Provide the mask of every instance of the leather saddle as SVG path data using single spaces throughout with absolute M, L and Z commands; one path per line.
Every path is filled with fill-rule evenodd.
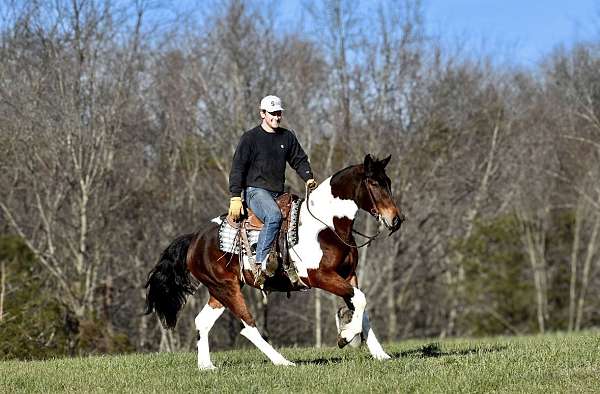
M 238 229 L 242 227 L 247 230 L 261 230 L 264 224 L 255 214 L 251 209 L 245 206 L 245 210 L 248 214 L 242 217 L 240 221 L 236 222 L 229 216 L 226 217 L 229 225 L 236 229 Z M 298 199 L 298 197 L 290 193 L 284 193 L 276 199 L 277 204 L 282 214 L 282 224 L 280 232 L 284 233 L 287 230 L 290 217 L 289 213 L 290 213 L 292 202 Z

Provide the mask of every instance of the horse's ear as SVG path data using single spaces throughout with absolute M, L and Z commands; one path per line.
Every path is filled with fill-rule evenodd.
M 380 162 L 382 166 L 382 168 L 385 168 L 389 162 L 391 158 L 391 155 L 389 155 L 389 156 L 382 160 Z
M 367 154 L 364 159 L 364 167 L 365 175 L 368 177 L 372 175 L 373 169 L 373 160 L 370 154 Z

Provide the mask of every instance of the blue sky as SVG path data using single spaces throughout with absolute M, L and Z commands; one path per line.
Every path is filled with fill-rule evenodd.
M 462 49 L 477 57 L 486 54 L 492 55 L 497 62 L 505 62 L 526 66 L 534 66 L 543 55 L 547 54 L 558 45 L 570 46 L 575 41 L 593 40 L 600 43 L 600 0 L 421 0 L 428 35 L 440 38 L 450 48 L 462 43 Z M 276 27 L 285 30 L 294 30 L 303 26 L 306 30 L 310 32 L 313 18 L 305 10 L 305 4 L 320 3 L 320 0 L 256 0 L 254 5 L 274 22 Z M 171 0 L 165 2 L 201 20 L 214 14 L 224 4 L 224 0 Z M 347 0 L 357 12 L 362 13 L 368 31 L 368 23 L 377 16 L 372 11 L 381 0 Z M 395 0 L 400 4 L 404 0 Z
M 441 38 L 443 42 L 451 47 L 461 42 L 473 55 L 490 54 L 498 61 L 504 61 L 525 66 L 535 65 L 542 55 L 547 54 L 556 46 L 562 44 L 568 46 L 575 41 L 595 39 L 600 42 L 600 0 L 422 0 L 427 32 L 431 35 Z M 297 26 L 301 19 L 310 30 L 310 18 L 303 10 L 302 3 L 311 3 L 311 0 L 280 0 L 273 2 L 280 11 L 279 15 L 287 26 Z M 363 10 L 377 3 L 377 0 L 355 0 L 350 3 L 356 5 L 356 9 Z M 368 20 L 370 13 L 365 13 Z
M 576 41 L 593 40 L 600 43 L 600 0 L 421 0 L 425 18 L 427 33 L 436 37 L 440 37 L 445 44 L 451 47 L 461 43 L 474 55 L 491 54 L 496 60 L 527 66 L 535 65 L 542 55 L 547 54 L 556 46 L 561 44 L 569 46 Z M 305 4 L 320 3 L 320 0 L 254 0 L 254 5 L 261 11 L 270 12 L 276 26 L 285 30 L 293 30 L 301 26 L 310 30 L 312 18 L 304 9 Z M 199 21 L 218 13 L 226 0 L 165 0 L 163 1 L 149 1 L 148 4 L 160 5 L 150 19 L 160 20 L 170 15 L 169 9 L 184 13 Z M 367 26 L 376 15 L 368 11 L 381 1 L 396 1 L 401 4 L 405 0 L 347 0 L 350 5 L 365 16 L 364 21 Z M 0 0 L 0 11 L 4 10 L 5 4 Z
M 424 8 L 429 32 L 442 36 L 447 41 L 465 39 L 474 50 L 488 51 L 501 56 L 506 56 L 516 64 L 530 65 L 539 60 L 540 56 L 548 53 L 557 45 L 562 44 L 568 46 L 575 41 L 586 40 L 600 40 L 600 1 L 596 0 L 424 0 Z

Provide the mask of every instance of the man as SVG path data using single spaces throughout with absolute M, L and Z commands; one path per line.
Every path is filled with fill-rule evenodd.
M 229 187 L 231 195 L 229 214 L 234 220 L 238 221 L 243 211 L 242 198 L 243 194 L 247 204 L 264 224 L 258 238 L 256 250 L 256 261 L 251 261 L 256 284 L 261 287 L 264 282 L 268 257 L 282 223 L 282 216 L 275 198 L 282 194 L 284 189 L 286 161 L 306 183 L 306 187 L 312 190 L 317 186 L 307 156 L 292 131 L 280 127 L 283 111 L 280 97 L 270 95 L 263 98 L 260 103 L 261 124 L 243 134 L 236 149 L 229 178 Z

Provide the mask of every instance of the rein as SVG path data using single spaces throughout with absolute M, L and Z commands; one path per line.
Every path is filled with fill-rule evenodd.
M 306 194 L 306 206 L 308 211 L 312 217 L 324 225 L 333 232 L 342 243 L 349 247 L 357 249 L 368 245 L 379 236 L 381 232 L 378 225 L 377 233 L 373 236 L 369 236 L 361 233 L 354 229 L 352 229 L 352 232 L 357 234 L 368 239 L 365 243 L 361 244 L 360 246 L 352 245 L 347 242 L 339 235 L 335 229 L 330 227 L 327 223 L 318 218 L 312 213 L 310 209 L 309 198 L 311 192 L 307 187 Z M 370 213 L 374 216 L 379 220 L 380 216 L 373 196 L 366 179 L 363 181 L 367 190 L 372 203 L 372 207 Z

